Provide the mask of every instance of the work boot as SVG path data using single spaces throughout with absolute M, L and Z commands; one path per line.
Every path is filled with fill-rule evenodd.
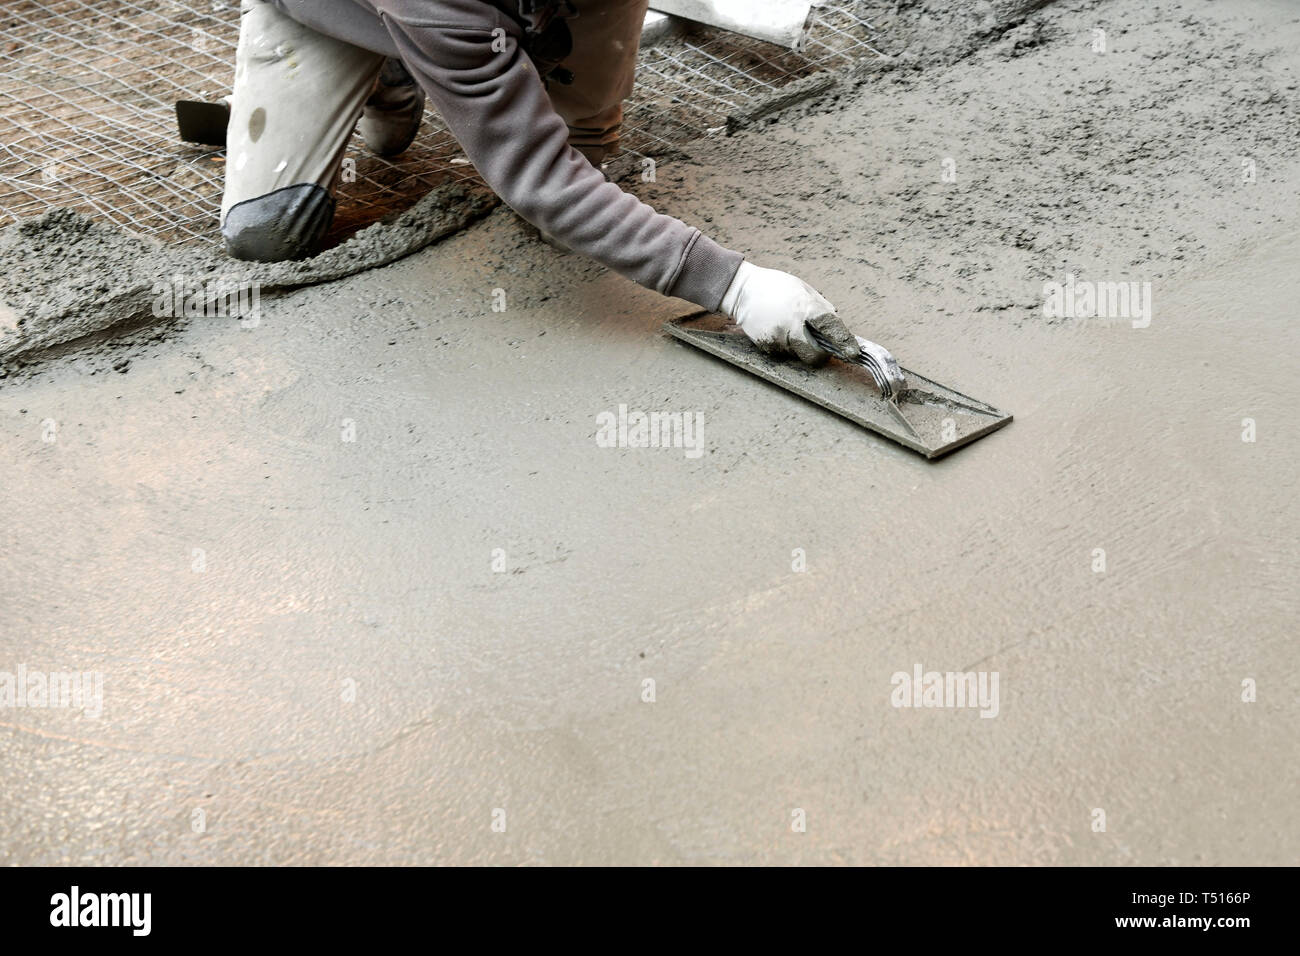
M 613 152 L 610 147 L 604 145 L 570 144 L 580 153 L 597 169 L 601 169 L 606 160 L 612 156 Z
M 374 90 L 365 104 L 358 128 L 368 148 L 378 156 L 393 157 L 405 151 L 417 135 L 424 110 L 425 93 L 399 60 L 390 57 L 384 63 Z

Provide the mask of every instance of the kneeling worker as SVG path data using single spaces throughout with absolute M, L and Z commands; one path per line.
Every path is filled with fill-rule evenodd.
M 657 212 L 603 177 L 599 164 L 617 151 L 623 100 L 631 93 L 641 27 L 648 0 L 243 0 L 227 148 L 227 176 L 221 214 L 223 237 L 231 256 L 272 262 L 314 255 L 334 215 L 333 191 L 349 137 L 358 125 L 369 148 L 382 155 L 397 155 L 415 138 L 427 95 L 481 176 L 504 202 L 547 235 L 643 285 L 729 316 L 763 350 L 816 364 L 827 356 L 804 328 L 808 320 L 834 345 L 856 349 L 856 343 L 824 297 L 792 274 L 758 267 L 679 220 Z

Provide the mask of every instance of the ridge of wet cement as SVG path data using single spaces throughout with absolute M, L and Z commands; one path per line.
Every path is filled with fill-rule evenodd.
M 219 282 L 226 285 L 254 285 L 263 293 L 332 281 L 393 262 L 467 226 L 499 205 L 499 199 L 484 187 L 454 184 L 434 189 L 411 208 L 388 221 L 373 224 L 342 243 L 308 260 L 273 263 L 244 262 L 207 247 L 166 246 L 68 209 L 57 209 L 0 230 L 0 372 L 35 359 L 48 350 L 123 327 L 174 321 L 178 315 L 156 316 L 157 284 L 179 277 L 196 287 Z

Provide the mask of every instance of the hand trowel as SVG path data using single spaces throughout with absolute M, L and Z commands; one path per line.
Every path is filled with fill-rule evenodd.
M 851 355 L 833 345 L 809 324 L 809 335 L 835 357 L 822 366 L 813 367 L 794 361 L 782 361 L 767 357 L 739 329 L 722 316 L 705 312 L 667 322 L 663 328 L 671 335 L 800 396 L 931 459 L 939 458 L 1004 426 L 1012 420 L 1012 415 L 900 366 L 885 348 L 858 337 L 859 352 Z

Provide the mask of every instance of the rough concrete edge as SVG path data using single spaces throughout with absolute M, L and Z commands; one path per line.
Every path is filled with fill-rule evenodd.
M 433 189 L 410 208 L 390 219 L 372 224 L 340 244 L 306 260 L 272 263 L 248 263 L 223 257 L 221 264 L 214 267 L 208 276 L 258 284 L 262 289 L 287 289 L 333 281 L 388 264 L 422 249 L 440 239 L 465 228 L 500 204 L 500 199 L 485 186 L 462 183 L 453 183 Z
M 6 376 L 15 366 L 27 363 L 48 349 L 126 324 L 137 324 L 147 316 L 152 317 L 152 283 L 138 283 L 104 300 L 96 311 L 94 318 L 87 320 L 79 314 L 79 309 L 70 310 L 47 323 L 41 331 L 30 335 L 19 334 L 12 342 L 8 337 L 0 339 L 0 377 Z
M 251 264 L 206 251 L 197 252 L 181 247 L 163 261 L 157 280 L 166 280 L 178 272 L 200 283 L 216 281 L 256 284 L 260 291 L 275 291 L 334 281 L 396 261 L 461 230 L 496 207 L 501 201 L 485 187 L 458 183 L 434 188 L 413 206 L 390 221 L 375 223 L 345 241 L 313 258 L 294 262 Z M 36 364 L 57 348 L 60 355 L 128 330 L 135 331 L 153 325 L 173 325 L 181 321 L 173 316 L 157 317 L 153 315 L 154 281 L 139 282 L 101 302 L 89 319 L 80 306 L 48 321 L 39 333 L 9 341 L 7 336 L 0 338 L 0 379 L 21 366 Z

